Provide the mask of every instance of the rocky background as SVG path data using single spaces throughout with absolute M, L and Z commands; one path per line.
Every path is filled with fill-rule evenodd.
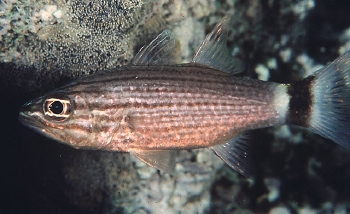
M 118 153 L 75 150 L 39 135 L 19 124 L 17 118 L 20 106 L 27 100 L 64 84 L 73 79 L 96 72 L 128 64 L 138 49 L 153 39 L 158 33 L 167 28 L 174 32 L 180 45 L 179 62 L 188 62 L 209 31 L 228 13 L 234 14 L 235 18 L 228 43 L 229 51 L 247 64 L 247 71 L 242 75 L 265 80 L 286 83 L 301 79 L 350 49 L 350 2 L 343 0 L 232 0 L 222 1 L 202 0 L 148 1 L 134 0 L 80 1 L 66 0 L 0 0 L 0 103 L 2 116 L 0 120 L 1 146 L 0 154 L 1 192 L 0 213 L 203 213 L 350 213 L 350 151 L 332 142 L 298 127 L 284 126 L 253 131 L 251 138 L 251 147 L 257 172 L 255 180 L 248 180 L 230 169 L 208 149 L 178 152 L 177 163 L 177 176 L 172 176 L 158 171 L 141 163 L 126 153 Z

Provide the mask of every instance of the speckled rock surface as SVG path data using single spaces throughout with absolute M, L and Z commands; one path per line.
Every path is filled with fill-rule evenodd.
M 44 6 L 53 5 L 52 1 L 38 4 L 37 17 L 32 24 L 38 28 L 28 28 L 25 33 L 32 35 L 42 32 L 35 40 L 41 47 L 39 53 L 34 47 L 30 51 L 37 54 L 27 58 L 25 67 L 16 53 L 9 51 L 4 41 L 0 39 L 1 57 L 10 52 L 12 61 L 2 60 L 0 66 L 2 84 L 0 89 L 3 116 L 0 125 L 2 137 L 1 163 L 3 194 L 7 196 L 0 209 L 0 213 L 182 213 L 299 213 L 348 213 L 350 204 L 350 152 L 330 141 L 297 127 L 285 126 L 254 131 L 252 144 L 257 172 L 255 181 L 248 180 L 229 169 L 208 149 L 177 152 L 177 176 L 171 176 L 147 166 L 125 153 L 116 153 L 75 150 L 59 144 L 20 126 L 17 122 L 18 109 L 28 98 L 63 84 L 67 77 L 71 78 L 126 63 L 131 59 L 135 51 L 165 28 L 171 28 L 179 40 L 181 48 L 181 61 L 188 62 L 193 53 L 216 23 L 230 11 L 237 17 L 233 23 L 228 45 L 230 52 L 244 61 L 248 68 L 244 75 L 256 78 L 285 83 L 301 79 L 319 67 L 328 63 L 350 48 L 350 36 L 349 3 L 344 0 L 257 1 L 231 0 L 223 1 L 199 0 L 153 1 L 148 5 L 143 2 L 131 1 L 109 11 L 128 8 L 132 11 L 125 22 L 93 9 L 93 5 L 78 5 L 72 0 L 65 10 L 57 3 L 57 8 Z M 94 37 L 69 47 L 78 49 L 75 66 L 66 58 L 55 60 L 52 50 L 63 53 L 56 44 L 71 41 L 71 37 L 65 38 L 64 26 L 78 34 L 75 38 L 79 41 L 88 34 Z M 84 8 L 113 23 L 103 26 L 100 19 L 85 16 L 76 8 Z M 0 32 L 9 31 L 8 26 L 2 19 L 4 15 L 0 9 L 0 21 L 7 28 L 1 28 Z M 7 38 L 17 43 L 23 31 Z M 64 14 L 73 14 L 69 24 L 64 23 Z M 84 57 L 93 57 L 96 63 L 87 62 Z M 92 54 L 93 50 L 98 50 L 96 59 Z M 30 63 L 34 60 L 41 60 L 41 64 Z M 96 9 L 101 7 L 100 1 L 96 1 Z M 140 20 L 132 25 L 131 19 Z M 101 53 L 111 53 L 102 58 Z M 13 23 L 17 30 L 20 23 Z M 106 1 L 118 3 L 122 1 Z M 108 36 L 101 37 L 102 33 Z
M 9 69 L 3 70 L 0 74 L 6 78 L 11 78 L 17 81 L 17 87 L 35 91 L 45 86 L 49 88 L 48 82 L 55 82 L 63 78 L 75 78 L 93 73 L 100 70 L 104 70 L 127 64 L 134 54 L 134 45 L 141 45 L 140 40 L 149 38 L 138 28 L 153 17 L 150 3 L 136 0 L 124 1 L 113 0 L 107 1 L 63 1 L 59 0 L 53 1 L 26 1 L 22 0 L 14 1 L 3 1 L 0 5 L 0 21 L 4 23 L 3 34 L 0 41 L 0 63 L 10 64 Z M 155 29 L 158 34 L 163 29 Z

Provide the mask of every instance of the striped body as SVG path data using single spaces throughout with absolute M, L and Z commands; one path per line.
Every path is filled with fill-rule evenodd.
M 27 103 L 22 107 L 19 118 L 22 123 L 51 138 L 76 148 L 80 148 L 130 152 L 140 160 L 163 171 L 175 174 L 175 150 L 179 149 L 210 148 L 228 165 L 242 174 L 251 177 L 253 173 L 243 131 L 288 123 L 301 126 L 350 149 L 350 62 L 350 51 L 303 80 L 287 85 L 236 77 L 232 75 L 244 71 L 244 65 L 237 59 L 231 57 L 226 47 L 228 25 L 231 23 L 229 18 L 224 18 L 207 36 L 189 64 L 174 65 L 175 40 L 171 31 L 165 30 L 148 45 L 141 49 L 129 66 L 99 73 L 80 79 Z
M 105 72 L 80 79 L 54 92 L 68 97 L 73 103 L 71 116 L 63 122 L 54 122 L 50 125 L 51 129 L 47 129 L 47 133 L 62 142 L 67 143 L 77 148 L 86 148 L 119 151 L 128 151 L 132 148 L 145 149 L 189 149 L 214 146 L 234 138 L 238 133 L 248 129 L 255 129 L 284 123 L 284 115 L 280 115 L 275 105 L 275 91 L 279 84 L 250 79 L 230 77 L 228 73 L 189 64 L 177 66 L 138 66 L 124 67 L 116 71 Z

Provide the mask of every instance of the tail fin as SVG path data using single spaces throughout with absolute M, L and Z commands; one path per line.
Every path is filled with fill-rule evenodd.
M 350 148 L 350 53 L 349 51 L 335 60 L 330 64 L 312 74 L 312 75 L 301 81 L 291 85 L 289 91 L 292 96 L 290 102 L 289 121 L 295 124 L 305 126 L 310 130 L 347 148 Z M 298 114 L 298 110 L 302 111 L 306 109 L 306 118 L 301 118 L 300 114 Z M 305 94 L 307 89 L 309 93 Z M 300 102 L 302 107 L 300 110 Z

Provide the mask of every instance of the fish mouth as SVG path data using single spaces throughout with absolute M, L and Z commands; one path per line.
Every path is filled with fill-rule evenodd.
M 50 126 L 50 123 L 49 123 L 45 120 L 44 115 L 42 111 L 42 105 L 40 99 L 38 100 L 34 100 L 24 104 L 20 110 L 18 118 L 19 122 L 25 126 L 42 135 L 51 139 L 59 141 L 62 136 L 57 136 L 57 133 L 55 133 L 55 127 Z
M 52 136 L 53 134 L 50 129 L 46 129 L 45 126 L 47 125 L 42 122 L 33 118 L 25 112 L 20 112 L 18 118 L 20 123 L 38 133 L 49 138 L 54 139 L 56 139 Z
M 37 113 L 38 109 L 32 102 L 29 102 L 22 106 L 22 107 L 20 110 L 18 119 L 20 123 L 32 129 L 37 132 L 44 133 L 47 131 L 43 128 L 47 125 L 41 121 L 40 118 L 36 118 L 38 117 L 36 111 Z
M 33 105 L 32 101 L 23 105 L 20 110 L 19 115 L 19 120 L 23 125 L 30 126 L 35 125 L 38 123 L 32 118 L 35 111 L 34 107 L 33 109 Z
M 43 124 L 39 122 L 40 121 L 34 119 L 26 112 L 21 111 L 18 118 L 20 123 L 38 132 L 42 132 L 42 129 L 39 127 L 43 127 Z
M 25 112 L 21 111 L 19 114 L 18 120 L 19 118 L 20 123 L 26 126 L 33 127 L 35 127 L 39 125 L 39 122 L 30 118 L 30 116 Z

